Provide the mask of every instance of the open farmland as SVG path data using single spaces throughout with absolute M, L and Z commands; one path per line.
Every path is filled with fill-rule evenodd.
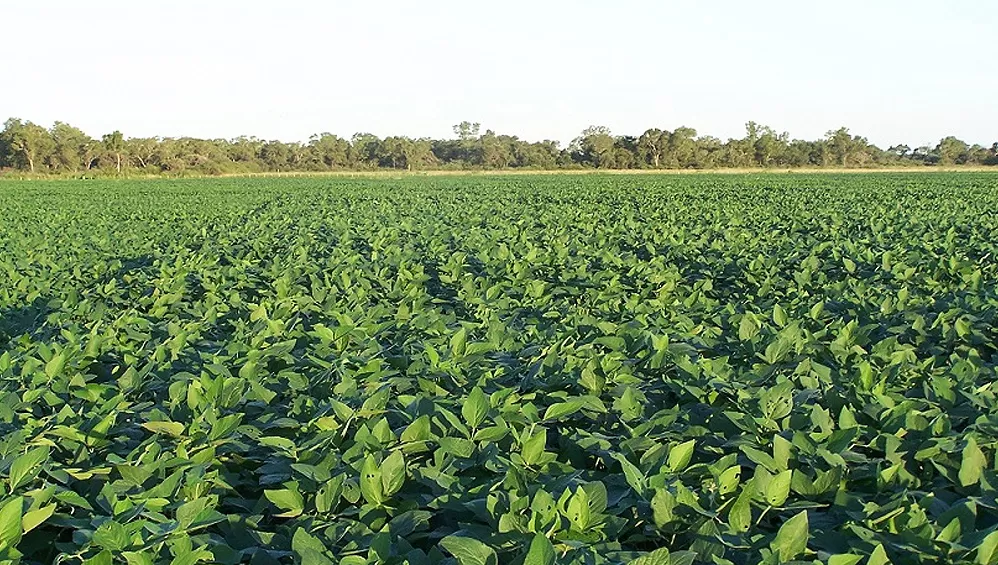
M 399 179 L 296 178 L 0 183 L 0 558 L 23 563 L 223 563 L 552 565 L 824 562 L 830 565 L 998 562 L 998 399 L 995 381 L 998 358 L 998 174 L 940 173 L 833 175 L 407 177 Z

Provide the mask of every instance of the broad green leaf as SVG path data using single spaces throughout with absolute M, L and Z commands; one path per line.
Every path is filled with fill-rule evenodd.
M 56 504 L 51 504 L 35 510 L 24 513 L 21 526 L 24 534 L 34 529 L 51 517 L 56 509 Z
M 661 528 L 676 519 L 674 511 L 678 504 L 675 497 L 672 493 L 665 489 L 656 489 L 651 502 L 651 507 L 653 511 L 654 521 L 657 527 Z
M 557 421 L 583 409 L 586 405 L 585 401 L 578 399 L 574 399 L 569 401 L 554 404 L 548 407 L 544 415 L 544 420 L 551 421 Z
M 45 366 L 45 373 L 49 378 L 53 378 L 61 374 L 66 364 L 67 360 L 65 352 L 63 352 L 53 356 Z
M 198 515 L 207 508 L 210 503 L 210 499 L 203 497 L 186 503 L 177 508 L 176 513 L 177 521 L 181 529 L 185 529 L 194 524 Z M 275 498 L 287 502 L 280 493 L 284 491 L 265 491 L 266 497 L 280 507 L 286 509 L 291 508 L 282 506 L 275 501 Z
M 463 327 L 453 335 L 450 341 L 451 351 L 454 356 L 460 356 L 465 353 L 467 340 L 468 336 L 468 332 L 466 328 Z
M 183 424 L 173 422 L 161 421 L 143 422 L 142 427 L 154 433 L 164 434 L 174 437 L 181 437 L 184 432 L 184 428 Z
M 295 488 L 285 488 L 283 489 L 268 489 L 264 491 L 265 497 L 277 507 L 283 511 L 279 516 L 293 517 L 301 514 L 304 509 L 304 499 L 300 492 Z
M 23 501 L 23 497 L 14 497 L 6 502 L 0 509 L 0 545 L 6 544 L 9 547 L 15 547 L 20 541 L 22 534 L 22 523 Z
M 747 532 L 752 525 L 752 520 L 751 501 L 757 488 L 754 479 L 750 479 L 743 487 L 741 492 L 732 505 L 729 511 L 728 518 L 728 522 L 732 529 L 738 532 Z
M 632 560 L 628 561 L 628 565 L 671 565 L 672 561 L 670 551 L 666 548 L 660 548 L 650 553 Z
M 459 565 L 498 565 L 498 559 L 495 551 L 490 547 L 482 542 L 472 538 L 450 535 L 439 541 L 441 547 L 442 547 L 455 557 Z
M 547 429 L 541 428 L 525 440 L 522 447 L 521 454 L 524 461 L 529 465 L 537 465 L 541 460 L 547 441 Z
M 642 472 L 622 454 L 616 453 L 612 456 L 621 464 L 624 475 L 627 482 L 639 496 L 644 496 L 647 487 L 646 478 Z
M 776 507 L 783 505 L 789 495 L 792 478 L 792 470 L 786 470 L 772 477 L 766 489 L 765 496 L 767 503 Z
M 775 304 L 773 312 L 773 320 L 776 325 L 782 328 L 786 326 L 788 322 L 788 316 L 786 312 L 780 304 Z
M 998 560 L 998 531 L 989 533 L 976 549 L 976 557 L 975 562 L 979 565 L 991 565 Z
M 467 397 L 466 397 L 462 406 L 462 414 L 468 426 L 472 428 L 477 428 L 485 419 L 488 413 L 489 407 L 489 399 L 479 387 L 474 387 Z
M 17 457 L 11 466 L 9 472 L 9 491 L 12 493 L 18 488 L 26 484 L 38 474 L 39 466 L 48 459 L 49 453 L 49 446 L 33 448 L 26 453 Z
M 669 452 L 667 465 L 671 471 L 676 472 L 682 471 L 690 462 L 693 455 L 695 444 L 695 440 L 689 440 L 689 441 L 673 446 Z
M 538 533 L 534 537 L 530 544 L 528 551 L 524 560 L 524 565 L 555 565 L 556 561 L 556 555 L 554 547 L 550 540 L 542 534 Z
M 395 451 L 382 462 L 380 470 L 382 475 L 383 491 L 383 495 L 387 498 L 391 497 L 397 493 L 403 485 L 406 477 L 406 466 L 403 454 L 399 451 Z
M 114 520 L 105 522 L 95 530 L 92 538 L 93 542 L 102 548 L 114 552 L 119 552 L 130 546 L 130 540 L 127 532 L 124 526 Z
M 154 565 L 155 562 L 153 556 L 144 551 L 142 552 L 123 552 L 122 555 L 125 559 L 128 565 Z
M 962 458 L 958 476 L 961 486 L 967 487 L 975 484 L 979 482 L 983 471 L 987 465 L 987 460 L 985 456 L 978 446 L 973 436 L 968 436 L 966 445 L 962 452 Z
M 836 554 L 828 557 L 828 565 L 856 565 L 864 559 L 863 555 L 844 554 Z
M 891 562 L 883 545 L 882 544 L 878 544 L 871 554 L 866 565 L 890 565 Z
M 428 416 L 424 415 L 416 419 L 404 429 L 400 436 L 401 443 L 408 443 L 422 441 L 426 441 L 430 439 L 430 420 Z
M 770 544 L 771 549 L 780 556 L 781 561 L 788 561 L 797 557 L 806 551 L 809 535 L 809 525 L 806 511 L 802 511 L 785 522 L 779 529 L 774 540 Z
M 384 491 L 384 487 L 381 470 L 376 460 L 373 455 L 368 455 L 365 460 L 362 467 L 360 477 L 360 486 L 361 492 L 364 498 L 368 503 L 381 506 L 385 501 L 386 497 Z

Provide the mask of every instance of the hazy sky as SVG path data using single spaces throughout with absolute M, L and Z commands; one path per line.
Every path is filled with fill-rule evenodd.
M 464 119 L 530 140 L 549 138 L 567 142 L 590 124 L 608 125 L 615 134 L 638 134 L 650 127 L 672 129 L 683 124 L 722 138 L 742 135 L 745 121 L 753 120 L 810 140 L 843 125 L 879 144 L 927 144 L 951 133 L 973 144 L 998 142 L 998 0 L 839 0 L 835 1 L 769 0 L 656 1 L 646 0 L 364 1 L 54 0 L 0 1 L 5 54 L 0 82 L 0 120 L 13 115 L 46 125 L 64 120 L 96 136 L 118 128 L 128 136 L 232 137 L 244 134 L 270 139 L 305 140 L 312 133 L 327 131 L 348 137 L 355 132 L 450 137 L 452 125 Z

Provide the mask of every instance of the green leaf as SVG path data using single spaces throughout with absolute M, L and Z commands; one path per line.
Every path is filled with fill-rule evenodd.
M 976 556 L 975 563 L 979 565 L 991 565 L 998 560 L 998 531 L 989 533 L 976 548 Z
M 747 532 L 752 525 L 752 520 L 751 501 L 756 490 L 755 479 L 751 479 L 745 483 L 741 492 L 729 510 L 728 518 L 728 522 L 732 529 L 738 532 Z
M 691 440 L 675 446 L 669 451 L 667 466 L 673 472 L 683 471 L 690 462 L 692 458 L 695 446 L 695 440 Z
M 747 313 L 743 315 L 739 324 L 738 334 L 741 341 L 750 341 L 759 333 L 760 328 L 751 314 Z
M 200 562 L 210 561 L 213 560 L 214 556 L 211 551 L 204 548 L 200 548 L 192 551 L 179 552 L 171 562 L 171 565 L 193 565 Z
M 521 455 L 525 463 L 532 466 L 539 463 L 544 452 L 547 440 L 547 430 L 542 428 L 523 442 Z
M 781 561 L 790 561 L 806 551 L 809 534 L 809 525 L 806 511 L 802 511 L 785 522 L 778 531 L 775 538 L 770 544 L 770 548 L 779 555 Z
M 653 518 L 657 528 L 661 528 L 676 519 L 674 511 L 678 504 L 674 495 L 669 491 L 663 488 L 657 488 L 651 502 L 651 507 L 653 511 Z
M 399 451 L 395 451 L 385 459 L 381 466 L 383 489 L 383 493 L 386 498 L 390 497 L 399 492 L 404 483 L 406 476 L 406 466 L 403 454 Z
M 965 487 L 973 485 L 979 482 L 983 471 L 987 465 L 987 460 L 984 454 L 978 446 L 973 436 L 968 436 L 966 445 L 962 453 L 962 460 L 958 475 L 960 485 Z
M 198 515 L 208 507 L 211 499 L 203 497 L 183 504 L 176 509 L 176 519 L 181 529 L 185 529 L 194 524 Z M 267 498 L 274 501 L 268 493 Z M 265 491 L 265 495 L 268 492 L 278 492 L 276 491 Z
M 882 544 L 878 544 L 871 554 L 866 565 L 890 565 L 891 562 L 883 545 Z
M 575 413 L 582 409 L 586 406 L 586 402 L 580 399 L 574 399 L 569 401 L 554 404 L 548 407 L 544 415 L 543 419 L 549 421 L 556 421 Z
M 856 565 L 863 560 L 863 555 L 843 554 L 837 554 L 835 555 L 831 555 L 828 560 L 828 565 Z
M 128 565 L 154 565 L 155 561 L 147 552 L 123 552 L 122 555 L 125 559 Z
M 21 527 L 24 533 L 29 532 L 43 523 L 50 517 L 52 516 L 56 508 L 56 504 L 50 504 L 50 505 L 28 512 L 23 515 Z
M 368 503 L 380 506 L 385 502 L 386 498 L 384 493 L 384 489 L 381 470 L 374 456 L 369 454 L 366 458 L 361 469 L 360 482 L 361 492 L 364 498 Z
M 426 441 L 430 439 L 430 418 L 426 414 L 416 419 L 404 429 L 400 436 L 400 442 L 405 443 L 410 443 L 422 441 Z
M 782 506 L 789 496 L 792 479 L 792 470 L 786 470 L 772 477 L 766 489 L 765 497 L 768 504 L 775 507 Z
M 292 550 L 296 553 L 301 556 L 311 552 L 321 556 L 327 549 L 321 540 L 309 534 L 305 528 L 300 527 L 295 530 L 292 539 Z
M 462 406 L 462 414 L 468 426 L 472 428 L 476 428 L 483 422 L 487 415 L 489 410 L 489 400 L 480 387 L 474 387 L 467 397 L 466 397 Z
M 265 497 L 278 508 L 284 511 L 278 516 L 287 517 L 292 517 L 300 515 L 304 509 L 304 500 L 301 494 L 297 489 L 296 483 L 292 488 L 269 490 L 264 491 Z
M 10 492 L 12 493 L 18 488 L 26 484 L 37 476 L 39 471 L 38 467 L 49 458 L 49 446 L 44 446 L 29 450 L 28 452 L 16 458 L 10 468 L 9 474 Z
M 660 548 L 650 553 L 632 560 L 628 561 L 628 565 L 671 565 L 671 558 L 670 551 L 666 548 Z
M 62 373 L 67 361 L 67 358 L 65 352 L 54 355 L 45 366 L 45 375 L 51 379 Z
M 585 490 L 580 486 L 568 501 L 567 516 L 574 530 L 580 532 L 585 532 L 589 526 L 591 516 L 588 495 Z
M 466 328 L 463 327 L 453 335 L 450 341 L 451 350 L 454 357 L 462 356 L 465 352 L 468 335 L 468 332 Z
M 123 525 L 115 521 L 107 521 L 95 530 L 93 536 L 92 541 L 99 546 L 107 550 L 114 552 L 119 552 L 128 547 L 130 544 L 128 533 Z
M 611 456 L 620 463 L 627 483 L 634 489 L 637 494 L 644 497 L 647 487 L 646 478 L 642 472 L 621 453 L 615 453 Z
M 788 317 L 786 312 L 780 304 L 775 304 L 773 312 L 773 320 L 777 326 L 782 328 L 786 326 L 788 322 Z
M 451 535 L 440 540 L 439 544 L 456 558 L 459 565 L 498 565 L 498 561 L 496 553 L 492 548 L 482 542 L 475 539 Z
M 143 423 L 142 427 L 154 433 L 168 435 L 174 437 L 180 437 L 183 435 L 185 427 L 179 423 L 168 421 L 153 421 Z
M 538 533 L 534 537 L 524 560 L 523 565 L 554 565 L 556 562 L 556 555 L 554 547 L 550 540 L 542 534 Z
M 113 555 L 111 551 L 106 549 L 83 561 L 83 565 L 113 565 Z
M 19 496 L 11 499 L 0 508 L 0 545 L 5 545 L 8 547 L 15 547 L 20 541 L 22 534 L 22 524 L 23 498 Z

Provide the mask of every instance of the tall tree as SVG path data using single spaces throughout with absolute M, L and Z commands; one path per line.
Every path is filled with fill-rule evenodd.
M 123 134 L 119 131 L 115 131 L 104 135 L 102 139 L 102 144 L 104 148 L 113 159 L 115 164 L 116 171 L 120 174 L 122 165 L 122 159 L 125 149 L 125 142 Z
M 125 143 L 125 150 L 142 169 L 147 170 L 153 168 L 155 164 L 154 159 L 157 153 L 157 149 L 160 143 L 160 139 L 156 138 L 130 138 Z
M 661 166 L 661 159 L 664 149 L 668 142 L 669 132 L 661 130 L 656 128 L 652 128 L 645 131 L 638 139 L 637 145 L 638 157 L 641 163 L 656 169 Z
M 83 168 L 89 169 L 92 161 L 92 157 L 94 140 L 80 129 L 65 123 L 56 121 L 50 131 L 54 144 L 49 165 L 53 170 L 69 172 L 75 172 Z
M 491 130 L 487 130 L 485 134 L 479 140 L 481 148 L 481 159 L 484 167 L 492 169 L 502 169 L 507 167 L 513 159 L 512 148 L 511 150 L 510 139 L 506 136 L 498 136 Z
M 3 132 L 0 132 L 0 136 L 15 162 L 15 166 L 19 163 L 27 168 L 32 173 L 36 172 L 36 168 L 47 160 L 55 148 L 55 142 L 49 132 L 44 128 L 29 121 L 24 121 L 14 118 L 9 118 L 5 123 Z
M 348 156 L 350 166 L 363 168 L 376 167 L 379 165 L 379 157 L 381 140 L 375 135 L 368 133 L 356 133 L 352 136 Z
M 346 140 L 329 133 L 324 133 L 311 136 L 308 146 L 309 160 L 315 168 L 322 170 L 332 170 L 346 167 L 349 162 L 348 156 L 349 144 Z
M 949 165 L 966 163 L 969 146 L 964 142 L 953 136 L 949 136 L 942 139 L 936 147 L 935 152 L 938 156 L 940 165 Z
M 614 139 L 609 129 L 603 126 L 591 126 L 583 131 L 581 135 L 572 142 L 571 150 L 575 155 L 578 162 L 598 168 L 609 168 L 613 166 Z

